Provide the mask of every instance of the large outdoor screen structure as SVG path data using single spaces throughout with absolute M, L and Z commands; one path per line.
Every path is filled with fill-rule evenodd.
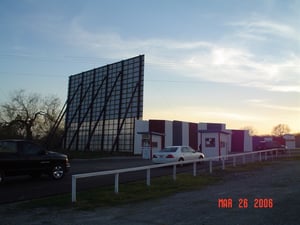
M 136 119 L 142 119 L 143 111 L 143 95 L 144 73 L 144 55 L 140 55 L 132 58 L 108 65 L 77 74 L 69 77 L 69 83 L 66 118 L 64 147 L 69 150 L 94 151 L 108 151 L 133 152 L 134 146 L 134 127 Z

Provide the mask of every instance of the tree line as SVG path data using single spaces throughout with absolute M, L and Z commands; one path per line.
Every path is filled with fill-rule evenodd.
M 61 102 L 59 98 L 53 95 L 45 96 L 35 93 L 28 93 L 24 90 L 17 90 L 12 92 L 7 101 L 0 105 L 0 139 L 24 139 L 35 140 L 45 144 L 49 139 L 55 123 L 61 109 Z M 62 124 L 53 136 L 50 145 L 54 146 L 59 144 L 60 140 L 59 140 L 63 133 L 63 125 Z
M 15 90 L 10 96 L 6 102 L 0 105 L 0 139 L 23 138 L 21 139 L 37 140 L 45 144 L 51 137 L 51 142 L 46 144 L 56 147 L 59 147 L 64 130 L 63 124 L 60 125 L 56 131 L 55 134 L 51 133 L 53 129 L 61 109 L 61 102 L 59 98 L 53 95 L 45 96 L 35 93 L 28 93 L 24 90 Z M 272 131 L 272 135 L 281 136 L 290 132 L 290 128 L 285 124 L 277 124 Z M 245 127 L 245 129 L 249 130 L 251 135 L 255 135 L 255 130 L 251 127 Z

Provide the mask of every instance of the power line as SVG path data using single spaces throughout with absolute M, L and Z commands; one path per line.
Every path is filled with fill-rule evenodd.
M 0 57 L 12 57 L 31 58 L 35 60 L 36 61 L 61 62 L 65 62 L 88 63 L 95 63 L 95 62 L 99 63 L 99 66 L 109 63 L 114 60 L 119 60 L 115 58 L 94 57 L 92 56 L 80 56 L 64 55 L 52 56 L 40 55 L 36 55 L 29 53 L 0 53 Z M 149 59 L 151 60 L 147 61 L 146 60 L 146 64 L 151 65 L 156 65 L 170 67 L 177 67 L 181 65 L 183 67 L 191 65 L 192 66 L 200 65 L 203 67 L 207 66 L 208 67 L 221 67 L 224 69 L 236 69 L 235 66 L 239 67 L 244 66 L 241 64 L 233 65 L 229 65 L 225 63 L 216 65 L 212 63 L 191 62 L 184 62 L 180 64 L 177 60 L 169 60 L 159 61 Z M 289 65 L 285 64 L 287 65 L 279 65 L 279 67 L 284 68 L 299 68 L 300 66 L 300 65 Z

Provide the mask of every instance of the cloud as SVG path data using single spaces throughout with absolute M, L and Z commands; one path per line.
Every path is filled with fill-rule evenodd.
M 267 20 L 263 20 L 253 19 L 252 20 L 248 20 L 239 22 L 229 23 L 228 25 L 235 27 L 238 29 L 238 34 L 240 37 L 247 38 L 254 40 L 262 40 L 266 41 L 269 40 L 269 37 L 278 37 L 299 41 L 300 39 L 299 37 L 300 35 L 299 31 L 295 28 L 293 26 L 277 22 Z
M 204 54 L 200 55 L 186 56 L 186 59 L 178 63 L 178 67 L 175 69 L 183 74 L 215 82 L 223 82 L 235 84 L 243 86 L 254 87 L 264 89 L 269 91 L 288 92 L 300 92 L 300 79 L 299 81 L 300 73 L 300 57 L 296 56 L 288 56 L 280 61 L 278 59 L 273 61 L 260 61 L 250 52 L 246 50 L 235 48 L 225 48 L 221 46 L 216 46 Z
M 163 107 L 163 106 L 158 108 L 150 107 L 145 112 L 144 118 L 149 119 L 154 119 L 152 118 L 160 119 L 164 119 L 168 118 L 170 120 L 187 120 L 195 122 L 204 121 L 214 121 L 223 122 L 227 121 L 244 122 L 242 123 L 249 122 L 260 122 L 266 120 L 262 116 L 254 114 L 242 112 L 238 112 L 235 110 L 222 107 L 214 107 L 212 108 L 204 106 L 186 106 L 188 105 L 182 106 L 177 106 L 171 105 L 173 106 Z M 169 112 L 172 111 L 172 113 Z
M 271 104 L 265 99 L 249 99 L 245 101 L 255 106 L 256 107 L 265 108 L 274 110 L 279 111 L 277 110 L 284 111 L 294 112 L 296 113 L 300 112 L 300 108 L 297 106 L 293 106 L 277 105 Z
M 79 25 L 78 23 L 74 22 L 71 27 L 69 32 L 66 37 L 66 41 L 70 44 L 87 48 L 90 50 L 99 52 L 99 49 L 104 50 L 109 50 L 116 57 L 119 55 L 123 55 L 125 50 L 127 54 L 131 52 L 139 51 L 143 51 L 164 52 L 168 54 L 173 53 L 176 51 L 193 51 L 196 49 L 204 49 L 209 48 L 213 45 L 211 43 L 199 41 L 192 42 L 186 41 L 178 41 L 174 39 L 163 39 L 155 38 L 149 39 L 127 38 L 122 38 L 120 34 L 111 32 L 90 32 Z
M 226 43 L 216 43 L 204 41 L 196 41 L 180 40 L 168 38 L 156 38 L 142 39 L 135 37 L 130 37 L 124 38 L 120 34 L 111 32 L 91 32 L 74 22 L 67 34 L 65 42 L 83 50 L 96 57 L 117 60 L 139 54 L 145 54 L 148 70 L 155 69 L 155 71 L 164 70 L 168 70 L 170 74 L 176 74 L 180 76 L 194 78 L 212 82 L 224 82 L 242 86 L 254 87 L 270 91 L 281 92 L 300 92 L 300 55 L 296 52 L 282 52 L 282 56 L 267 55 L 261 56 L 254 52 L 249 48 Z M 260 38 L 268 38 L 263 35 L 276 35 L 294 38 L 296 32 L 291 26 L 265 21 L 256 21 L 251 23 L 241 22 L 232 25 L 237 26 L 248 27 L 249 32 L 245 35 L 253 35 L 260 34 Z
M 201 115 L 205 117 L 214 119 L 221 118 L 225 121 L 231 120 L 232 121 L 244 121 L 242 122 L 249 121 L 260 121 L 263 119 L 256 115 L 247 115 L 245 114 L 228 111 L 225 111 L 225 109 L 220 109 L 217 111 L 201 111 Z

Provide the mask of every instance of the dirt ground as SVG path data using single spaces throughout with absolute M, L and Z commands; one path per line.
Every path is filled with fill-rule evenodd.
M 250 225 L 295 225 L 300 224 L 300 161 L 275 161 L 271 166 L 267 166 L 259 170 L 237 173 L 226 176 L 224 182 L 197 191 L 181 193 L 176 194 L 170 197 L 116 207 L 106 208 L 100 208 L 92 211 L 64 210 L 51 210 L 43 208 L 32 210 L 27 209 L 15 211 L 13 204 L 0 206 L 0 225 L 38 225 L 42 224 L 49 225 L 158 225 Z

